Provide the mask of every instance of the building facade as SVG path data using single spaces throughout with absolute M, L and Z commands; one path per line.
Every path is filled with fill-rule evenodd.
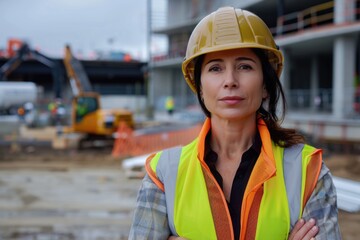
M 163 99 L 168 95 L 174 96 L 178 109 L 185 109 L 197 103 L 195 96 L 186 85 L 181 72 L 181 64 L 185 54 L 187 42 L 192 30 L 202 17 L 222 6 L 232 6 L 245 9 L 253 12 L 262 18 L 270 28 L 285 58 L 285 64 L 281 79 L 286 95 L 288 111 L 286 120 L 294 122 L 335 122 L 343 124 L 359 125 L 360 115 L 358 107 L 360 95 L 359 79 L 360 65 L 360 0 L 305 0 L 301 1 L 293 0 L 249 0 L 245 1 L 217 0 L 167 0 L 167 21 L 165 26 L 151 30 L 152 34 L 162 34 L 168 37 L 168 48 L 166 52 L 152 53 L 149 60 L 150 72 L 149 98 L 156 110 L 161 110 Z

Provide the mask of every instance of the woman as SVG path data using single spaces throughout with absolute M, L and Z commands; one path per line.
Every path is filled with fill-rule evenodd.
M 322 161 L 321 151 L 304 143 L 304 138 L 293 130 L 280 127 L 277 112 L 278 101 L 282 99 L 284 112 L 285 101 L 279 78 L 281 73 L 283 58 L 276 46 L 269 30 L 262 20 L 250 12 L 229 7 L 221 8 L 204 18 L 196 27 L 190 37 L 185 58 L 182 67 L 185 78 L 190 87 L 197 95 L 200 104 L 207 118 L 198 138 L 186 146 L 162 151 L 149 157 L 146 164 L 147 175 L 144 179 L 138 198 L 138 204 L 130 234 L 130 239 L 310 239 L 339 239 L 340 235 L 337 220 L 336 194 L 329 171 Z

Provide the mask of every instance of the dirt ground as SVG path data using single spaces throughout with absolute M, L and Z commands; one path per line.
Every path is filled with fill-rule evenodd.
M 343 154 L 329 153 L 324 155 L 324 161 L 331 171 L 332 175 L 349 179 L 356 181 L 360 181 L 360 154 Z M 354 213 L 350 213 L 343 211 L 339 210 L 339 221 L 340 229 L 342 233 L 343 239 L 348 240 L 352 240 L 359 239 L 360 233 L 360 212 Z
M 110 154 L 112 149 L 99 150 L 69 151 L 53 150 L 48 147 L 23 147 L 10 152 L 10 148 L 5 149 L 0 147 L 0 240 L 52 239 L 71 240 L 118 240 L 127 239 L 138 189 L 140 185 L 140 179 L 128 179 L 121 168 L 121 160 L 112 158 Z
M 4 148 L 0 149 L 0 171 L 19 169 L 25 170 L 28 169 L 34 169 L 51 172 L 62 170 L 77 169 L 88 169 L 92 170 L 107 169 L 116 169 L 120 170 L 121 166 L 121 160 L 111 157 L 111 149 L 99 150 L 84 150 L 80 151 L 76 150 L 67 151 L 55 150 L 45 147 L 23 147 L 19 149 Z M 325 154 L 325 162 L 332 172 L 333 176 L 345 177 L 353 180 L 360 181 L 360 155 L 328 153 Z M 357 239 L 360 235 L 360 212 L 356 213 L 348 213 L 343 211 L 339 211 L 339 222 L 343 238 L 349 240 Z M 131 186 L 131 199 L 135 200 L 136 193 L 141 180 L 130 180 L 122 177 L 123 184 Z M 19 235 L 13 234 L 11 239 L 39 239 L 37 238 L 24 238 Z M 67 237 L 59 238 L 48 238 L 44 237 L 40 239 L 72 239 Z M 126 233 L 123 237 L 117 239 L 126 239 Z M 126 232 L 128 226 L 124 227 Z M 101 239 L 109 239 L 107 238 L 98 238 Z M 0 212 L 0 218 L 2 217 Z

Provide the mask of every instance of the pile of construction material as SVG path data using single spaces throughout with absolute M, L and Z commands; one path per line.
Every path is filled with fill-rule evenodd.
M 143 155 L 130 158 L 126 159 L 122 162 L 122 167 L 126 174 L 127 178 L 143 178 L 145 175 L 145 164 L 147 157 L 151 154 L 145 154 L 147 155 Z
M 360 182 L 355 181 L 343 178 L 335 177 L 333 177 L 333 181 L 337 191 L 337 198 L 338 208 L 345 211 L 350 212 L 359 212 L 360 210 Z

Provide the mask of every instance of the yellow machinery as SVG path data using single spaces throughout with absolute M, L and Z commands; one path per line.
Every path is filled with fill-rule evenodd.
M 129 127 L 134 127 L 133 115 L 131 111 L 119 109 L 101 109 L 100 102 L 100 96 L 97 92 L 93 92 L 90 82 L 80 62 L 72 55 L 70 47 L 66 45 L 65 52 L 64 63 L 70 83 L 73 94 L 72 107 L 72 116 L 71 127 L 65 130 L 65 132 L 73 132 L 86 134 L 87 139 L 95 139 L 112 137 L 112 135 L 117 129 L 120 122 L 125 122 Z

